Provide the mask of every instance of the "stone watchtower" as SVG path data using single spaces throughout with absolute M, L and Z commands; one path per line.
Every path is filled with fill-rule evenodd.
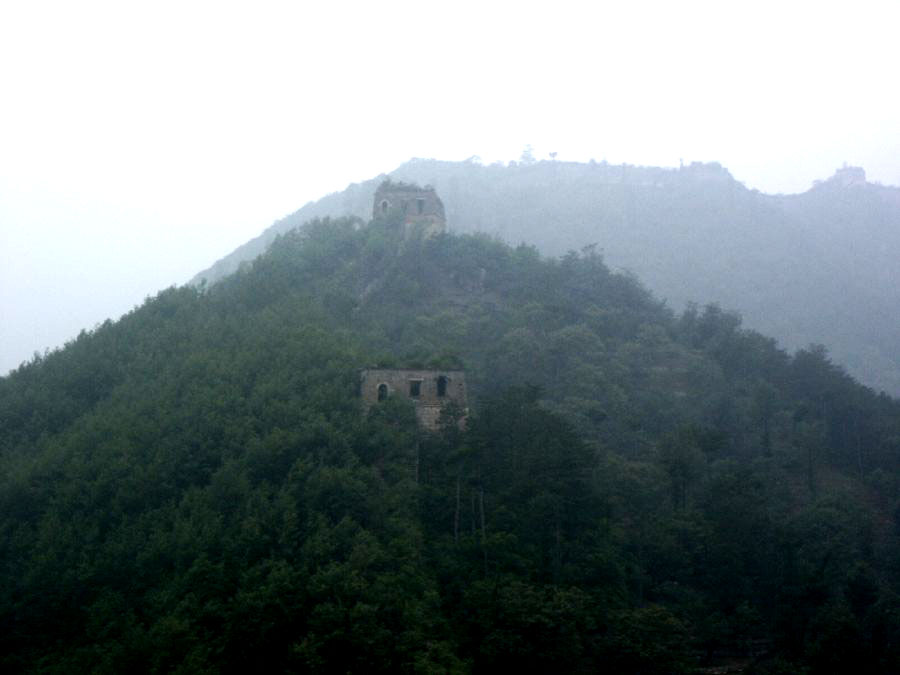
M 437 430 L 441 412 L 445 405 L 452 403 L 465 415 L 467 413 L 465 376 L 464 371 L 455 370 L 367 369 L 361 372 L 361 395 L 366 409 L 390 396 L 399 396 L 411 400 L 415 407 L 417 418 L 421 426 L 432 431 Z
M 446 222 L 443 204 L 432 186 L 420 187 L 416 185 L 392 181 L 386 178 L 376 190 L 373 208 L 373 218 L 377 219 L 398 216 L 402 218 L 404 225 L 408 226 L 423 225 L 425 236 L 431 236 L 445 232 Z

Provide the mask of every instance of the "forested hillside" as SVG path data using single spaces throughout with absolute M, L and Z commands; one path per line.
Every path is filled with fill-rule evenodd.
M 317 220 L 278 238 L 264 256 L 216 284 L 167 289 L 115 323 L 109 322 L 0 379 L 0 666 L 6 672 L 493 672 L 678 673 L 735 662 L 748 673 L 900 672 L 900 402 L 858 384 L 816 346 L 790 354 L 715 305 L 676 314 L 631 276 L 611 271 L 596 247 L 554 258 L 483 235 L 446 235 L 424 240 L 395 221 Z M 472 411 L 465 431 L 449 420 L 438 435 L 417 430 L 411 407 L 392 397 L 363 416 L 357 390 L 360 367 L 465 367 Z
M 836 361 L 867 385 L 900 396 L 900 266 L 900 189 L 867 183 L 857 170 L 845 169 L 801 195 L 766 195 L 746 188 L 718 164 L 696 164 L 677 169 L 550 161 L 487 165 L 477 163 L 412 160 L 390 174 L 398 180 L 434 184 L 445 203 L 450 230 L 494 234 L 514 245 L 527 241 L 546 255 L 562 255 L 594 243 L 612 269 L 629 269 L 674 310 L 680 312 L 688 302 L 720 304 L 740 312 L 747 326 L 772 336 L 791 351 L 816 343 L 825 344 Z M 276 235 L 315 217 L 349 215 L 369 219 L 373 194 L 380 179 L 372 179 L 303 207 L 199 276 L 213 282 L 259 254 Z

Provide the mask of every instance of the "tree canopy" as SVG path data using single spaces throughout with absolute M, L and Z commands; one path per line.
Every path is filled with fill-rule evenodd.
M 674 673 L 737 658 L 760 672 L 887 672 L 900 670 L 897 538 L 900 527 L 900 403 L 854 382 L 818 345 L 789 354 L 718 306 L 691 307 L 677 316 L 630 275 L 612 272 L 593 247 L 552 259 L 483 235 L 420 237 L 397 221 L 317 220 L 282 236 L 254 264 L 210 287 L 168 288 L 118 321 L 105 323 L 0 380 L 0 665 L 8 672 L 245 672 L 252 667 L 279 672 L 490 672 L 501 666 L 533 671 Z M 357 393 L 359 368 L 373 366 L 465 366 L 472 409 L 465 430 L 450 420 L 439 434 L 422 432 L 407 401 L 391 397 L 364 414 Z

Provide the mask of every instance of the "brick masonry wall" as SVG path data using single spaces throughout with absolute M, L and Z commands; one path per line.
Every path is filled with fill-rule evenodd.
M 442 406 L 451 401 L 464 410 L 467 408 L 465 375 L 464 371 L 452 370 L 376 369 L 366 369 L 361 372 L 361 396 L 365 409 L 378 402 L 379 387 L 385 384 L 387 396 L 401 396 L 413 402 L 420 424 L 427 429 L 436 430 Z M 439 382 L 441 377 L 446 378 L 445 396 L 439 396 Z M 414 395 L 417 387 L 418 395 Z
M 373 206 L 373 218 L 378 218 L 387 214 L 400 213 L 408 223 L 416 222 L 420 220 L 432 223 L 438 222 L 445 223 L 445 213 L 443 204 L 433 188 L 418 188 L 410 186 L 399 187 L 395 185 L 388 184 L 380 186 L 375 194 Z M 419 200 L 421 200 L 421 213 L 419 206 Z

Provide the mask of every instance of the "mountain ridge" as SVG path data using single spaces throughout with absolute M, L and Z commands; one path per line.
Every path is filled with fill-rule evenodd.
M 391 178 L 435 186 L 445 203 L 450 231 L 491 233 L 510 243 L 528 242 L 550 256 L 596 244 L 612 268 L 633 270 L 653 292 L 679 310 L 688 303 L 715 303 L 741 313 L 747 326 L 774 336 L 788 350 L 822 342 L 842 365 L 870 386 L 900 395 L 900 318 L 893 318 L 893 308 L 900 305 L 900 274 L 894 261 L 900 258 L 900 188 L 867 183 L 861 169 L 846 166 L 801 194 L 771 195 L 748 189 L 718 163 L 696 163 L 676 169 L 554 161 L 485 165 L 472 161 L 411 160 L 389 174 Z M 306 204 L 192 279 L 191 283 L 214 283 L 265 250 L 275 237 L 315 217 L 350 215 L 368 219 L 374 192 L 383 175 Z

